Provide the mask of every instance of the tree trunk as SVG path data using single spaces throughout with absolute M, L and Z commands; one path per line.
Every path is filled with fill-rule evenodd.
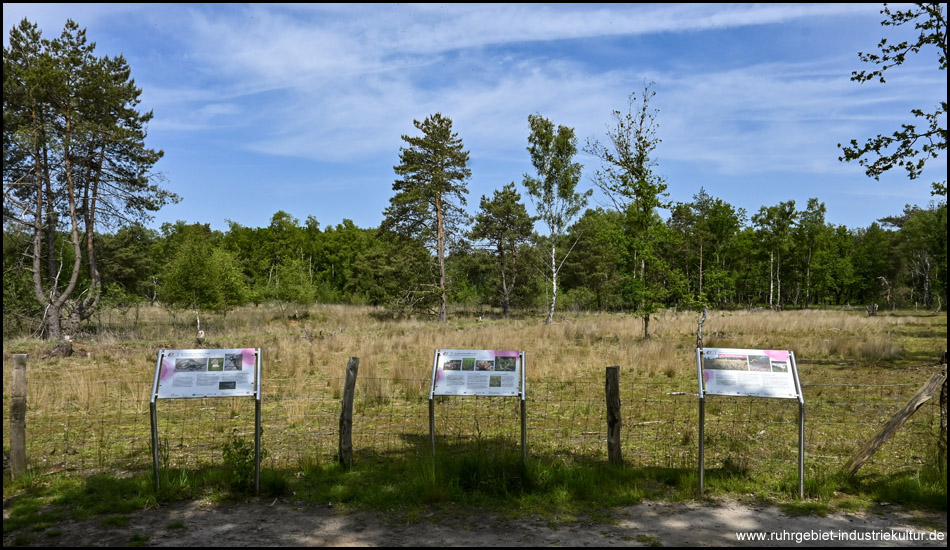
M 810 293 L 810 271 L 812 260 L 812 252 L 810 248 L 809 250 L 806 268 L 806 284 L 805 295 L 804 310 L 809 308 L 811 298 Z
M 929 256 L 925 252 L 921 261 L 922 265 L 923 285 L 923 299 L 925 307 L 929 308 L 932 304 L 931 283 L 931 261 Z
M 49 304 L 44 313 L 45 314 L 44 325 L 44 335 L 47 340 L 55 341 L 59 341 L 63 340 L 63 336 L 60 313 L 61 312 L 61 308 L 55 304 Z
M 510 318 L 510 297 L 511 289 L 508 287 L 507 280 L 504 269 L 502 269 L 501 274 L 502 281 L 503 301 L 503 315 L 506 319 Z
M 776 260 L 776 269 L 775 271 L 777 287 L 776 292 L 776 306 L 780 308 L 782 304 L 781 285 L 781 254 L 779 253 Z
M 444 240 L 443 217 L 441 197 L 437 195 L 436 202 L 437 240 L 437 251 L 439 267 L 439 280 L 440 300 L 439 323 L 447 323 L 447 306 L 446 283 L 444 253 Z
M 545 324 L 551 324 L 553 320 L 557 295 L 557 276 L 558 270 L 556 264 L 556 255 L 555 239 L 552 238 L 551 256 L 552 276 L 552 293 L 549 314 Z
M 699 287 L 698 292 L 699 296 L 702 296 L 703 290 L 703 244 L 701 241 L 700 245 L 699 268 Z

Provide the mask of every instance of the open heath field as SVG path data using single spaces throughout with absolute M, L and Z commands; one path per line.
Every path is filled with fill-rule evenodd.
M 636 465 L 687 467 L 695 462 L 697 427 L 697 380 L 695 354 L 699 313 L 666 311 L 654 319 L 651 338 L 643 339 L 641 320 L 626 314 L 565 315 L 547 327 L 536 318 L 505 320 L 460 313 L 443 326 L 424 319 L 393 320 L 374 308 L 324 305 L 311 307 L 296 316 L 278 308 L 244 308 L 204 322 L 206 348 L 254 347 L 262 349 L 263 425 L 268 464 L 278 466 L 303 460 L 330 460 L 335 452 L 344 370 L 349 357 L 360 358 L 354 426 L 355 455 L 415 451 L 428 437 L 428 395 L 433 349 L 512 349 L 526 352 L 529 451 L 574 459 L 603 459 L 605 449 L 604 367 L 620 365 L 624 452 Z M 931 376 L 946 345 L 946 316 L 899 312 L 870 317 L 859 311 L 711 311 L 703 326 L 703 346 L 792 350 L 797 356 L 806 403 L 808 464 L 822 470 L 841 464 Z M 14 353 L 28 353 L 28 442 L 32 468 L 89 471 L 148 468 L 150 463 L 148 408 L 157 350 L 195 348 L 194 327 L 158 308 L 102 314 L 97 333 L 79 338 L 70 357 L 43 358 L 50 345 L 31 339 L 8 340 L 4 347 L 4 383 L 6 403 Z M 796 406 L 781 399 L 709 398 L 708 436 L 712 461 L 746 465 L 762 459 L 779 470 L 794 461 Z M 215 460 L 224 439 L 252 430 L 253 403 L 241 399 L 160 401 L 164 457 L 172 464 L 193 465 Z M 520 445 L 517 401 L 499 398 L 442 398 L 436 409 L 437 435 L 448 443 Z M 931 406 L 905 431 L 912 440 L 890 446 L 873 462 L 907 467 L 926 460 L 935 443 L 914 430 L 933 431 L 936 414 Z

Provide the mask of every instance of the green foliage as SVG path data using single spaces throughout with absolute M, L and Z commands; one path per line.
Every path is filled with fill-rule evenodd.
M 735 278 L 728 267 L 747 264 L 748 258 L 736 250 L 738 232 L 746 221 L 746 212 L 708 194 L 701 188 L 690 203 L 678 203 L 673 206 L 667 225 L 672 232 L 664 255 L 672 259 L 671 266 L 685 276 L 689 287 L 687 301 L 694 302 L 697 306 L 712 305 L 723 307 L 733 299 L 735 294 Z
M 895 239 L 904 268 L 900 282 L 907 286 L 908 301 L 930 308 L 939 300 L 946 303 L 947 275 L 947 210 L 945 200 L 938 205 L 931 204 L 928 209 L 906 206 L 904 214 L 899 220 L 891 220 L 900 226 Z
M 350 219 L 344 219 L 342 223 L 335 226 L 329 226 L 321 233 L 315 228 L 315 219 L 308 221 L 308 242 L 313 243 L 313 265 L 317 275 L 317 281 L 326 281 L 326 301 L 343 300 L 352 301 L 353 297 L 348 294 L 346 288 L 353 274 L 353 267 L 358 258 L 373 246 L 377 237 L 377 230 L 359 228 Z M 318 288 L 318 299 L 322 297 Z
M 137 223 L 118 229 L 114 234 L 97 234 L 97 241 L 99 246 L 98 263 L 103 282 L 106 286 L 103 297 L 114 304 L 130 304 L 147 300 L 152 303 L 156 297 L 156 288 L 155 281 L 158 274 L 159 258 L 156 257 L 159 237 L 157 232 Z
M 473 248 L 471 243 L 462 241 L 456 244 L 446 260 L 447 272 L 447 278 L 451 283 L 448 296 L 451 303 L 464 306 L 473 307 L 485 304 L 494 304 L 503 305 L 498 289 L 501 284 L 500 276 L 497 270 L 496 257 L 487 250 Z
M 799 215 L 795 209 L 795 200 L 789 200 L 774 206 L 763 206 L 752 218 L 769 259 L 769 289 L 768 302 L 770 307 L 782 306 L 782 285 L 783 259 L 787 256 L 791 244 L 790 237 Z
M 7 336 L 19 333 L 32 333 L 35 325 L 34 319 L 41 315 L 41 308 L 33 293 L 30 269 L 26 252 L 31 243 L 29 235 L 21 231 L 8 231 L 5 226 L 3 236 L 3 336 Z
M 628 277 L 620 267 L 620 246 L 623 236 L 623 218 L 620 212 L 599 208 L 587 210 L 575 224 L 570 228 L 568 241 L 577 243 L 572 253 L 564 262 L 563 275 L 563 283 L 568 292 L 573 294 L 570 307 L 604 311 L 615 310 L 625 305 L 620 290 Z M 586 297 L 582 304 L 577 301 L 581 296 Z
M 316 289 L 312 283 L 308 264 L 300 258 L 284 259 L 280 264 L 276 266 L 273 282 L 273 297 L 282 303 L 305 304 L 313 302 L 316 297 Z
M 225 312 L 238 305 L 245 303 L 249 293 L 237 260 L 225 249 L 212 245 L 208 236 L 193 228 L 187 231 L 174 255 L 166 265 L 163 271 L 159 288 L 159 299 L 168 306 L 199 311 Z
M 230 477 L 230 484 L 232 489 L 239 492 L 253 491 L 255 486 L 256 473 L 255 442 L 238 437 L 235 431 L 230 434 L 228 440 L 222 447 L 222 457 Z M 263 461 L 267 452 L 261 448 L 261 461 Z
M 427 290 L 424 285 L 433 279 L 432 266 L 428 252 L 421 242 L 391 234 L 381 234 L 370 247 L 357 256 L 350 268 L 351 273 L 345 289 L 352 302 L 391 307 L 394 312 L 403 313 L 428 312 L 437 307 L 439 298 L 437 294 Z
M 530 240 L 533 230 L 534 218 L 529 215 L 513 182 L 500 190 L 496 190 L 491 200 L 483 195 L 471 234 L 473 240 L 486 242 L 494 254 L 494 262 L 497 270 L 503 315 L 510 318 L 511 298 L 517 287 L 520 279 L 524 279 L 525 259 L 521 247 Z

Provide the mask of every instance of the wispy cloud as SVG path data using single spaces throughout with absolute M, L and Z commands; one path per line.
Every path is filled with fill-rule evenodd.
M 214 136 L 214 147 L 259 158 L 310 163 L 312 173 L 351 172 L 356 185 L 389 178 L 404 135 L 417 133 L 411 122 L 439 111 L 451 118 L 478 168 L 474 179 L 486 186 L 518 180 L 529 167 L 526 151 L 529 114 L 537 113 L 574 128 L 581 144 L 589 137 L 602 138 L 613 109 L 624 109 L 630 92 L 641 92 L 645 82 L 654 82 L 662 143 L 658 150 L 661 172 L 668 162 L 696 173 L 755 178 L 861 175 L 856 167 L 838 162 L 836 143 L 892 131 L 909 117 L 909 108 L 947 97 L 945 75 L 926 67 L 902 71 L 903 78 L 878 87 L 850 82 L 859 49 L 871 50 L 880 38 L 880 6 L 868 4 L 614 4 L 590 8 L 586 5 L 485 4 L 473 5 L 315 4 L 237 5 L 183 4 L 102 6 L 3 4 L 6 25 L 28 13 L 50 37 L 56 35 L 69 14 L 110 54 L 126 53 L 146 106 L 157 114 L 150 128 L 172 142 Z M 780 41 L 779 33 L 802 28 L 794 46 Z M 857 47 L 847 40 L 854 26 L 868 29 Z M 293 179 L 301 185 L 327 176 L 303 175 Z M 387 173 L 368 175 L 366 166 L 382 167 Z M 796 50 L 799 44 L 815 45 L 806 55 Z

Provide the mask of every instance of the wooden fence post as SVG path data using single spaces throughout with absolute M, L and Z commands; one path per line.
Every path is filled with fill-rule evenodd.
M 342 405 L 342 409 L 339 424 L 339 447 L 338 460 L 346 469 L 352 465 L 353 459 L 352 434 L 353 405 L 357 375 L 359 363 L 359 358 L 350 356 L 347 366 Z
M 619 381 L 619 366 L 611 366 L 606 368 L 606 381 L 605 385 L 607 412 L 607 439 L 609 464 L 615 466 L 622 466 L 621 431 L 621 407 Z
M 15 477 L 26 473 L 27 466 L 26 445 L 27 380 L 27 354 L 14 354 L 14 363 L 11 417 L 10 459 L 11 475 Z

